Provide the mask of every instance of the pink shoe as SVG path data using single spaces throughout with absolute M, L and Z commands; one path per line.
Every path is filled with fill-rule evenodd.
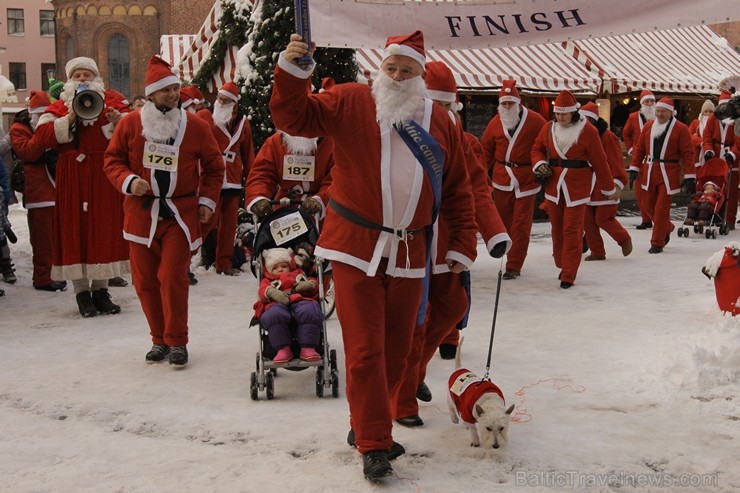
M 285 346 L 279 349 L 273 360 L 273 363 L 278 364 L 284 364 L 290 362 L 293 358 L 293 354 L 290 346 Z
M 310 347 L 302 347 L 300 353 L 300 359 L 304 361 L 311 362 L 317 361 L 321 360 L 321 356 L 314 348 Z

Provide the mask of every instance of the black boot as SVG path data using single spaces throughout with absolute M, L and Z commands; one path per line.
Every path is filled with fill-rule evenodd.
M 11 260 L 10 256 L 10 252 L 7 243 L 7 239 L 4 239 L 2 244 L 0 246 L 0 272 L 3 277 L 3 279 L 6 283 L 11 284 L 15 283 L 17 280 L 14 269 L 14 265 Z
M 80 314 L 85 318 L 89 318 L 98 315 L 98 311 L 93 303 L 91 292 L 87 291 L 76 294 L 76 299 L 78 306 Z
M 188 352 L 186 346 L 171 346 L 170 349 L 170 358 L 169 363 L 172 365 L 183 367 L 188 364 Z
M 394 472 L 389 461 L 387 452 L 383 450 L 372 450 L 363 454 L 363 471 L 365 479 L 372 481 L 377 481 L 390 475 Z
M 96 309 L 103 314 L 116 314 L 121 312 L 121 306 L 114 304 L 111 300 L 111 295 L 109 294 L 107 289 L 103 288 L 92 292 L 92 301 Z

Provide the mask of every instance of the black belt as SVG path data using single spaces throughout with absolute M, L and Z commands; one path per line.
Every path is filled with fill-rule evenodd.
M 502 164 L 508 167 L 514 168 L 527 167 L 532 167 L 531 163 L 520 163 L 504 161 L 497 160 L 497 162 Z
M 569 160 L 553 159 L 549 159 L 549 165 L 554 167 L 571 168 L 582 168 L 589 167 L 589 162 L 584 160 Z
M 677 160 L 667 160 L 655 159 L 649 162 L 658 163 L 672 163 L 676 164 L 680 162 Z
M 374 222 L 360 215 L 340 204 L 335 199 L 330 199 L 328 204 L 330 208 L 334 209 L 340 216 L 355 224 L 369 229 L 378 230 L 394 234 L 398 239 L 403 240 L 408 236 L 413 237 L 414 235 L 424 231 L 425 227 L 414 229 L 407 229 L 403 228 L 393 229 Z

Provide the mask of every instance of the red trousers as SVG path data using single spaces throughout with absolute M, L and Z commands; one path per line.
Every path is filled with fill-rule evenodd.
M 633 188 L 636 202 L 640 211 L 642 222 L 647 222 L 652 220 L 646 210 L 646 206 L 644 204 L 645 197 L 646 192 L 642 189 L 641 185 L 641 181 L 639 177 L 633 182 Z
M 150 328 L 150 333 L 154 344 L 166 344 L 170 346 L 182 346 L 188 344 L 188 300 L 190 283 L 187 275 L 191 254 L 188 242 L 184 232 L 174 219 L 158 221 L 151 247 L 130 241 L 130 261 L 133 284 Z
M 740 180 L 740 174 L 737 165 L 731 169 L 730 175 L 728 194 L 728 199 L 726 203 L 727 211 L 726 216 L 727 224 L 735 224 L 737 218 L 738 202 L 739 192 L 738 188 Z
M 234 244 L 238 218 L 239 196 L 221 196 L 216 209 L 210 220 L 202 228 L 202 238 L 205 239 L 213 229 L 217 229 L 216 238 L 216 260 L 215 264 L 217 270 L 225 270 L 231 268 L 233 264 L 232 260 L 234 252 Z
M 51 269 L 53 257 L 53 238 L 54 206 L 28 209 L 27 219 L 29 231 L 29 238 L 32 249 L 32 260 L 33 268 L 32 281 L 34 287 L 40 287 L 52 283 L 51 274 Z
M 393 418 L 397 419 L 420 414 L 416 394 L 419 383 L 425 380 L 427 366 L 433 357 L 439 345 L 448 335 L 453 327 L 457 331 L 456 327 L 465 314 L 468 302 L 466 293 L 462 285 L 458 274 L 449 273 L 433 274 L 430 284 L 428 314 L 424 324 L 417 326 L 414 332 L 411 350 L 406 362 L 406 371 L 397 390 L 392 396 Z
M 512 246 L 507 254 L 506 269 L 521 272 L 527 254 L 533 220 L 536 195 L 517 198 L 514 192 L 501 191 L 497 189 L 494 193 L 494 201 L 503 222 L 512 240 Z
M 604 243 L 599 230 L 603 229 L 621 246 L 630 241 L 630 235 L 626 230 L 618 221 L 616 217 L 618 208 L 618 204 L 607 204 L 609 205 L 591 206 L 587 206 L 585 221 L 585 233 L 588 245 L 593 255 L 598 256 L 605 256 L 606 254 Z
M 445 338 L 439 345 L 446 344 L 455 346 L 459 346 L 460 333 L 460 329 L 457 328 L 457 326 L 454 326 Z
M 665 246 L 667 236 L 673 231 L 674 227 L 670 219 L 671 195 L 667 194 L 666 187 L 662 180 L 656 180 L 654 174 L 651 178 L 651 184 L 648 190 L 644 191 L 645 203 L 645 210 L 653 222 L 653 227 L 651 239 L 651 245 L 662 248 Z
M 558 204 L 549 201 L 547 210 L 550 218 L 553 246 L 553 256 L 556 267 L 561 269 L 560 281 L 574 283 L 581 260 L 582 252 L 586 204 L 568 207 L 563 197 Z
M 344 263 L 333 262 L 332 266 L 338 317 L 341 325 L 344 347 L 346 371 L 346 392 L 349 405 L 351 426 L 355 433 L 356 446 L 362 454 L 370 450 L 388 450 L 392 444 L 392 416 L 390 399 L 405 372 L 406 362 L 411 346 L 422 289 L 422 279 L 390 277 L 384 273 L 386 262 L 382 262 L 375 276 L 370 277 L 360 270 Z

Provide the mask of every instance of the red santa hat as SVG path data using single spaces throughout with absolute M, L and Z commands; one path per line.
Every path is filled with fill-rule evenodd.
M 149 61 L 146 73 L 145 84 L 145 95 L 149 96 L 155 92 L 173 84 L 180 84 L 179 78 L 172 73 L 172 68 L 170 64 L 159 56 L 153 55 Z
M 732 93 L 731 92 L 727 90 L 723 90 L 720 94 L 718 104 L 728 103 L 732 97 Z
M 122 93 L 116 90 L 112 89 L 108 89 L 107 91 L 106 89 L 106 98 L 110 98 L 119 101 L 124 105 L 127 106 L 130 104 L 126 96 Z
M 392 36 L 388 37 L 382 57 L 381 63 L 389 57 L 393 55 L 402 55 L 410 57 L 416 61 L 424 68 L 426 61 L 423 36 L 422 32 L 418 30 L 408 35 Z
M 428 95 L 433 100 L 447 102 L 455 102 L 457 94 L 457 85 L 453 74 L 449 67 L 444 62 L 438 61 L 428 61 L 426 65 L 425 83 Z
M 516 87 L 516 81 L 512 80 L 503 80 L 502 87 L 499 93 L 499 103 L 504 102 L 512 102 L 519 103 L 521 102 L 521 98 Z
M 570 91 L 564 90 L 555 98 L 553 111 L 556 113 L 569 113 L 577 111 L 580 105 L 576 100 L 573 94 Z
M 703 187 L 705 188 L 710 185 L 718 189 L 719 189 L 719 186 L 715 183 L 711 181 L 708 181 L 704 183 Z
M 321 87 L 318 92 L 321 93 L 331 89 L 332 88 L 336 85 L 336 83 L 334 79 L 330 77 L 324 77 L 321 83 Z
M 234 102 L 238 102 L 240 98 L 240 94 L 238 86 L 233 82 L 227 82 L 222 85 L 217 94 L 227 98 L 228 98 L 234 101 Z
M 593 102 L 588 102 L 579 109 L 579 113 L 587 117 L 598 121 L 599 117 L 599 112 L 597 104 Z
M 272 272 L 273 268 L 279 263 L 285 262 L 291 265 L 293 260 L 292 251 L 286 248 L 273 248 L 264 250 L 262 255 L 264 260 L 265 272 Z
M 28 105 L 28 110 L 30 114 L 34 114 L 43 113 L 51 104 L 49 96 L 43 91 L 32 90 L 30 94 Z
M 667 109 L 671 111 L 674 111 L 674 101 L 669 97 L 663 97 L 656 103 L 656 107 Z
M 180 91 L 180 102 L 182 108 L 186 108 L 191 105 L 197 103 L 197 99 L 194 97 L 192 89 L 193 86 L 183 86 Z
M 639 100 L 641 105 L 647 99 L 652 99 L 654 102 L 656 98 L 652 92 L 651 90 L 645 89 L 640 94 L 640 98 Z
M 85 69 L 91 71 L 96 77 L 100 77 L 100 73 L 96 63 L 93 59 L 86 57 L 77 57 L 68 61 L 65 67 L 65 71 L 68 79 L 71 79 L 73 74 L 75 70 L 81 69 Z

